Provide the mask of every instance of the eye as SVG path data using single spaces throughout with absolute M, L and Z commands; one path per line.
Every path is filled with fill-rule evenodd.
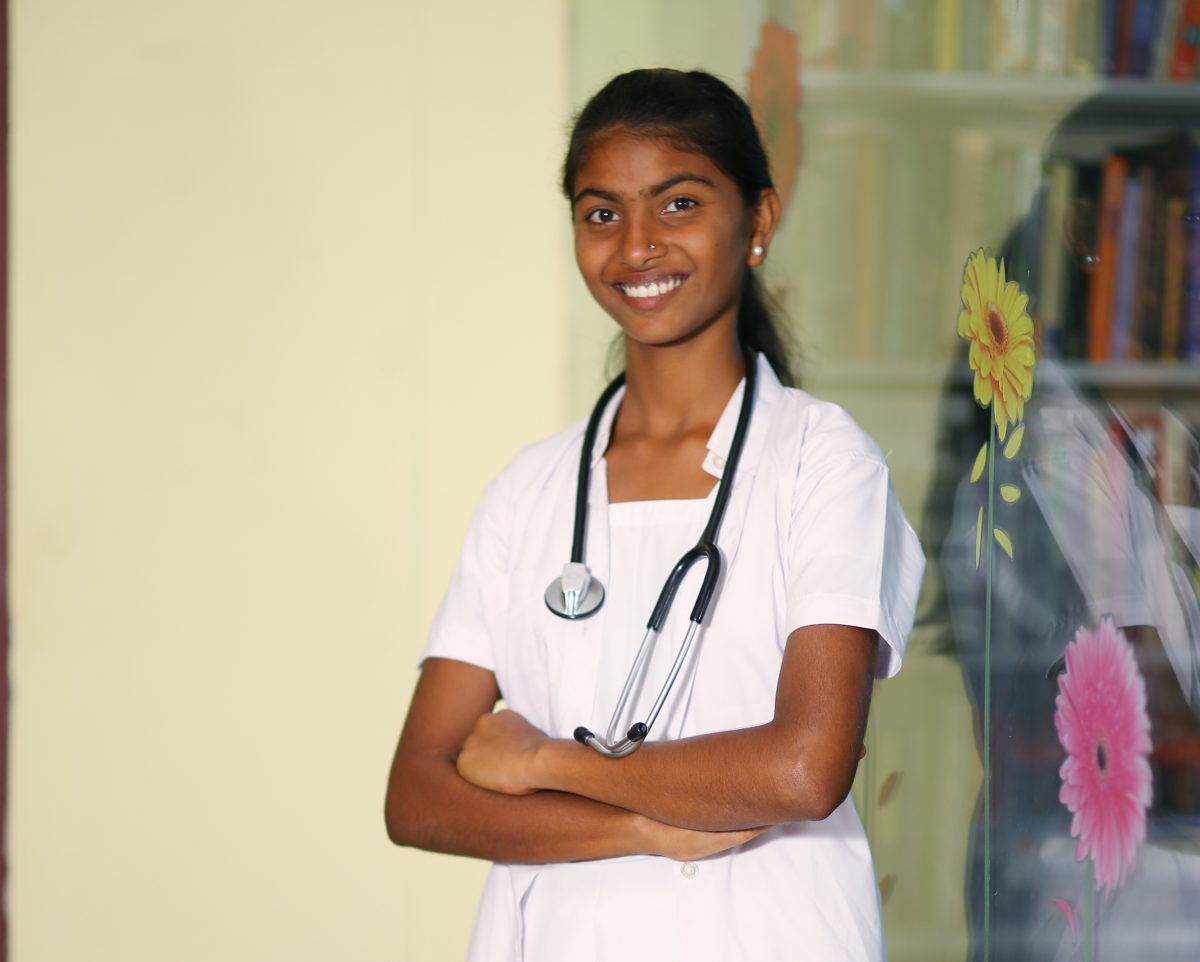
M 664 208 L 664 212 L 670 213 L 683 212 L 694 208 L 698 206 L 698 202 L 691 198 L 687 197 L 679 197 L 671 200 Z
M 598 208 L 586 213 L 584 221 L 595 224 L 605 224 L 613 222 L 619 219 L 615 211 L 607 208 Z

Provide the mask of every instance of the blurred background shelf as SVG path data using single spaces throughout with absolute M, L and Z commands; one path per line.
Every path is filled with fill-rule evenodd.
M 805 373 L 805 384 L 820 390 L 832 389 L 858 391 L 927 390 L 960 384 L 967 388 L 974 376 L 965 363 L 941 363 L 919 360 L 889 360 L 865 359 L 858 361 L 837 360 L 813 365 Z M 1073 384 L 1079 387 L 1106 390 L 1128 390 L 1191 394 L 1200 392 L 1200 364 L 1137 362 L 1097 365 L 1079 361 L 1058 361 L 1058 366 Z
M 973 112 L 986 109 L 993 118 L 997 113 L 1029 120 L 1030 113 L 1048 115 L 1062 114 L 1087 98 L 1102 96 L 1114 105 L 1172 107 L 1200 110 L 1200 83 L 1168 83 L 1136 78 L 1121 78 L 991 74 L 980 72 L 958 72 L 883 70 L 859 70 L 844 68 L 815 68 L 804 71 L 805 108 L 819 110 L 842 107 L 869 108 L 880 113 L 901 110 L 905 115 L 935 107 L 941 110 Z

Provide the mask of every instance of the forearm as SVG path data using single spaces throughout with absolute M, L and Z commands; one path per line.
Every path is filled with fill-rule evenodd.
M 849 786 L 831 785 L 821 766 L 815 765 L 817 750 L 807 751 L 803 740 L 773 724 L 752 728 L 646 745 L 623 759 L 609 759 L 573 741 L 555 740 L 544 743 L 531 759 L 533 784 L 585 797 L 641 813 L 660 822 L 707 831 L 720 831 L 826 817 L 844 798 Z
M 475 787 L 458 775 L 452 758 L 427 759 L 416 771 L 406 772 L 389 790 L 385 811 L 389 835 L 394 843 L 434 851 L 513 863 L 548 863 L 586 860 L 640 854 L 650 849 L 645 819 L 635 813 L 594 800 L 551 791 L 522 796 L 509 796 Z
M 456 768 L 470 783 L 514 796 L 541 790 L 563 791 L 639 813 L 656 822 L 704 832 L 720 832 L 828 817 L 848 795 L 863 746 L 877 648 L 875 632 L 849 626 L 819 625 L 796 629 L 788 638 L 772 722 L 760 726 L 644 745 L 621 759 L 607 758 L 574 741 L 550 739 L 515 711 L 488 713 L 477 718 L 456 759 Z

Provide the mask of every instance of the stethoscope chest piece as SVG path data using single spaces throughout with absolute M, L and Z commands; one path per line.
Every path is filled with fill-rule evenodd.
M 554 579 L 547 588 L 544 597 L 546 605 L 551 612 L 560 617 L 571 620 L 585 619 L 595 613 L 602 606 L 605 596 L 605 591 L 599 579 L 593 578 L 585 563 L 569 562 L 564 565 L 562 576 Z

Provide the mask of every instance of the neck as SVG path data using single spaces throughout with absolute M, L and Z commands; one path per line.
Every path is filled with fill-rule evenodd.
M 665 438 L 677 437 L 696 431 L 710 432 L 720 417 L 730 397 L 745 374 L 745 360 L 734 335 L 720 338 L 698 338 L 666 346 L 652 346 L 626 340 L 626 391 L 619 420 L 621 432 Z

